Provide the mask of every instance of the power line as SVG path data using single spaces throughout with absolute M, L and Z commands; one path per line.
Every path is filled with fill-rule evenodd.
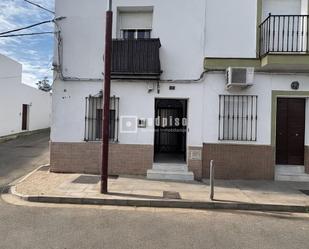
M 57 32 L 37 32 L 35 33 L 30 33 L 18 34 L 4 35 L 0 35 L 0 38 L 17 37 L 22 36 L 28 36 L 39 35 L 50 34 L 54 34 Z
M 53 22 L 55 20 L 47 20 L 49 21 L 45 21 L 38 23 L 34 24 L 21 28 L 20 28 L 13 30 L 8 31 L 0 33 L 0 36 L 10 33 L 11 33 L 27 29 L 38 26 L 44 24 Z
M 23 0 L 26 2 L 37 7 L 50 13 L 55 14 L 55 12 L 48 9 L 40 5 L 27 0 Z

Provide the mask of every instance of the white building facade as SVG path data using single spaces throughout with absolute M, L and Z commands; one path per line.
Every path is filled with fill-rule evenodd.
M 308 18 L 308 0 L 215 0 L 194 0 L 190 1 L 168 0 L 113 0 L 113 49 L 110 124 L 110 174 L 127 174 L 146 175 L 150 178 L 187 180 L 209 178 L 209 160 L 214 160 L 216 167 L 216 177 L 224 179 L 285 179 L 276 169 L 287 171 L 289 177 L 307 179 L 309 171 L 308 99 L 309 95 Z M 53 93 L 53 113 L 51 139 L 51 170 L 57 172 L 100 173 L 100 165 L 102 98 L 106 1 L 95 0 L 90 3 L 74 0 L 58 1 L 56 3 L 56 16 L 65 18 L 57 22 L 55 57 L 56 80 Z M 253 81 L 243 87 L 233 85 L 227 88 L 227 79 L 234 79 L 231 74 L 227 77 L 228 67 L 244 76 L 244 71 L 255 71 Z M 242 76 L 234 78 L 241 81 Z
M 21 133 L 38 130 L 49 128 L 51 120 L 51 102 L 52 98 L 50 93 L 47 93 L 21 83 L 22 81 L 22 65 L 19 63 L 3 55 L 0 55 L 0 134 L 0 138 Z

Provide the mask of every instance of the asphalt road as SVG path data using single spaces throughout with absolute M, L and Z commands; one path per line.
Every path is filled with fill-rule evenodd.
M 0 143 L 0 188 L 5 185 L 10 183 L 16 179 L 21 177 L 41 165 L 49 163 L 49 132 L 45 132 L 37 134 L 21 137 L 15 140 L 11 140 L 4 143 Z
M 304 214 L 291 214 L 248 212 L 223 212 L 161 209 L 100 207 L 34 204 L 20 203 L 10 204 L 0 199 L 0 249 L 49 248 L 97 249 L 102 248 L 151 249 L 168 248 L 183 249 L 201 248 L 219 249 L 223 248 L 234 249 L 260 248 L 279 249 L 309 249 L 309 216 Z M 48 162 L 48 134 L 42 134 L 23 138 L 0 145 L 0 164 L 1 184 L 3 185 L 30 171 L 37 166 Z

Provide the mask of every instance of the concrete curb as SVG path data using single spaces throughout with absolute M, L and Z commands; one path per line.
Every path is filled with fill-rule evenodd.
M 15 185 L 24 181 L 28 178 L 34 173 L 40 170 L 42 168 L 51 166 L 48 164 L 44 164 L 46 165 L 42 165 L 37 168 L 33 170 L 27 174 L 17 179 L 10 184 L 11 186 L 12 184 Z
M 0 137 L 0 143 L 2 143 L 19 138 L 20 137 L 28 136 L 32 135 L 46 132 L 50 131 L 50 128 L 43 128 L 45 129 L 40 129 L 31 131 L 27 131 L 18 133 L 12 134 L 5 136 Z
M 270 204 L 253 203 L 231 202 L 227 202 L 211 201 L 207 202 L 191 201 L 180 200 L 164 199 L 122 199 L 98 198 L 75 197 L 59 196 L 28 195 L 24 195 L 17 192 L 15 184 L 22 182 L 25 180 L 35 172 L 39 170 L 43 167 L 47 167 L 49 165 L 42 165 L 25 176 L 14 182 L 9 189 L 9 193 L 18 198 L 25 201 L 42 203 L 61 204 L 97 205 L 119 206 L 140 207 L 174 208 L 194 209 L 203 210 L 233 210 L 256 211 L 288 212 L 301 213 L 309 213 L 309 206 L 290 205 Z
M 309 206 L 285 205 L 265 204 L 247 203 L 243 203 L 211 202 L 197 202 L 189 201 L 173 200 L 135 199 L 118 199 L 96 198 L 81 198 L 75 197 L 53 196 L 44 196 L 24 195 L 17 192 L 15 186 L 10 187 L 10 193 L 15 196 L 25 201 L 32 202 L 48 203 L 57 204 L 72 204 L 95 205 L 123 206 L 138 207 L 146 207 L 169 208 L 183 208 L 188 209 L 211 210 L 235 210 L 258 211 L 288 212 L 305 213 L 309 213 Z

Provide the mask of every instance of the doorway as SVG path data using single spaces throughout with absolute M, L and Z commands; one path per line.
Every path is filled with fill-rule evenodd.
M 186 145 L 187 135 L 187 99 L 155 99 L 155 126 L 154 157 L 154 161 L 160 163 L 186 163 L 186 151 L 187 143 Z
M 276 139 L 276 165 L 304 165 L 304 151 L 305 129 L 305 99 L 299 98 L 277 98 L 277 116 Z
M 28 123 L 29 111 L 29 105 L 25 104 L 23 104 L 22 107 L 22 131 L 28 130 L 28 126 L 29 122 Z

